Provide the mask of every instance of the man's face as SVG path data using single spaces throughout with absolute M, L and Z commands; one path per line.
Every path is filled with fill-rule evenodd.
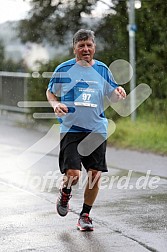
M 91 63 L 91 62 L 93 59 L 93 57 L 95 53 L 95 48 L 96 46 L 94 42 L 93 42 L 91 38 L 88 38 L 90 39 L 78 41 L 74 46 L 74 54 L 76 55 L 76 59 L 77 61 L 82 60 L 87 61 L 85 62 Z

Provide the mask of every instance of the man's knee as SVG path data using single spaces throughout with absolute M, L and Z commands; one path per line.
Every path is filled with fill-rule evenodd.
M 66 175 L 65 176 L 67 180 L 68 187 L 73 186 L 71 185 L 76 185 L 80 177 L 80 170 L 76 170 L 70 169 L 66 171 Z

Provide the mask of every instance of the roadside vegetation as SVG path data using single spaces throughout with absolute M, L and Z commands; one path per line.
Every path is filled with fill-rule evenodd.
M 153 152 L 158 154 L 167 155 L 167 124 L 163 121 L 158 121 L 152 116 L 148 116 L 147 118 L 143 117 L 138 117 L 136 121 L 132 122 L 130 118 L 123 118 L 119 119 L 115 122 L 116 126 L 116 129 L 114 133 L 109 137 L 108 142 L 109 146 L 115 147 L 118 148 L 126 148 L 135 150 Z
M 132 121 L 130 115 L 126 118 L 121 117 L 110 109 L 106 111 L 106 116 L 114 121 L 116 125 L 116 129 L 114 133 L 109 137 L 108 142 L 109 146 L 120 148 L 126 148 L 135 150 L 152 152 L 163 155 L 167 155 L 167 101 L 160 99 L 154 99 L 150 96 L 136 111 L 136 120 Z

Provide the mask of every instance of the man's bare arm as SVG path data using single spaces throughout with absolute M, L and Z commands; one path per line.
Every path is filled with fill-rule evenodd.
M 66 114 L 68 111 L 68 109 L 66 105 L 58 101 L 57 97 L 52 93 L 48 90 L 46 92 L 46 96 L 48 101 L 53 108 L 54 111 L 56 115 L 60 117 L 64 115 L 66 115 Z

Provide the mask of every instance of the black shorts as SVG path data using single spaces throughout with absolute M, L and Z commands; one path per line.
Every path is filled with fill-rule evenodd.
M 60 170 L 63 175 L 67 169 L 81 170 L 83 165 L 86 170 L 93 169 L 98 171 L 107 172 L 106 157 L 105 159 L 106 149 L 106 139 L 101 139 L 102 144 L 95 149 L 92 153 L 86 156 L 87 155 L 82 155 L 79 153 L 77 148 L 79 143 L 90 133 L 85 132 L 77 133 L 69 132 L 65 134 L 60 134 L 61 139 L 60 143 L 59 164 Z M 95 133 L 93 140 L 95 141 L 99 141 L 97 140 L 103 137 L 99 134 Z

